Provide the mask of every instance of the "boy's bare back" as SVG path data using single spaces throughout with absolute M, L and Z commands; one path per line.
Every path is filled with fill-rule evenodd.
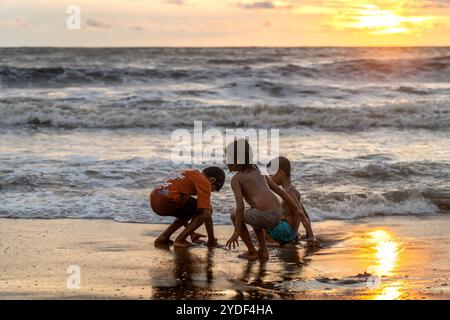
M 261 210 L 281 210 L 281 206 L 279 200 L 275 195 L 270 189 L 267 183 L 265 176 L 261 175 L 259 171 L 255 169 L 250 169 L 245 171 L 239 172 L 233 177 L 231 181 L 232 185 L 237 183 L 241 186 L 242 194 L 247 203 L 253 208 Z
M 283 210 L 283 220 L 287 221 L 295 232 L 297 232 L 299 228 L 301 221 L 300 217 L 294 212 L 292 210 L 288 204 L 284 201 L 281 203 Z M 289 195 L 298 205 L 300 207 L 302 207 L 301 200 L 301 196 L 300 194 L 293 185 L 289 185 L 291 187 L 284 189 Z

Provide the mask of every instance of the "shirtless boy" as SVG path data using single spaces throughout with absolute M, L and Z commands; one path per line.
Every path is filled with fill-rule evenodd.
M 240 236 L 247 247 L 248 252 L 242 256 L 251 260 L 260 259 L 264 261 L 269 258 L 265 237 L 265 230 L 275 227 L 280 223 L 282 215 L 282 208 L 279 200 L 275 194 L 279 195 L 301 219 L 307 226 L 307 218 L 301 209 L 292 198 L 268 177 L 261 174 L 257 166 L 253 164 L 252 151 L 247 140 L 236 140 L 226 148 L 227 165 L 230 171 L 236 172 L 231 181 L 231 186 L 234 193 L 236 204 L 236 208 L 234 213 L 231 217 L 236 230 L 227 242 L 228 249 L 235 248 L 237 244 Z M 246 223 L 253 227 L 259 243 L 259 250 L 258 252 L 253 244 Z M 244 199 L 251 208 L 245 209 Z M 312 230 L 308 230 L 310 237 L 313 237 Z
M 305 230 L 311 229 L 311 224 L 309 216 L 304 207 L 301 201 L 301 196 L 291 181 L 291 163 L 286 157 L 279 157 L 271 161 L 268 165 L 269 172 L 276 160 L 277 162 L 277 171 L 272 173 L 270 176 L 273 182 L 282 187 L 283 190 L 290 195 L 290 196 L 302 210 L 307 219 L 307 225 L 305 226 Z M 282 203 L 283 213 L 280 224 L 273 228 L 268 230 L 268 234 L 270 237 L 281 245 L 293 242 L 297 240 L 299 227 L 302 222 L 301 217 L 293 211 L 287 203 L 284 200 Z M 306 235 L 311 238 L 312 234 Z

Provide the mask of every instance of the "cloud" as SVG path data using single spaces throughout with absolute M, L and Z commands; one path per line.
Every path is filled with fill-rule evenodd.
M 450 31 L 450 25 L 448 23 L 442 22 L 435 22 L 434 27 L 435 30 L 440 31 L 446 32 Z
M 170 4 L 180 5 L 184 5 L 186 4 L 185 0 L 164 0 L 163 2 Z
M 354 1 L 350 2 L 347 0 L 322 0 L 322 5 L 323 7 L 339 9 L 346 8 L 362 8 L 370 6 L 376 6 L 383 9 L 390 9 L 394 8 L 406 10 L 429 9 L 441 9 L 450 8 L 450 0 L 400 0 L 394 1 L 388 0 Z
M 275 8 L 275 4 L 270 1 L 256 1 L 258 2 L 244 3 L 240 3 L 238 4 L 241 8 L 246 9 L 271 9 Z
M 414 8 L 425 9 L 444 9 L 449 8 L 450 10 L 450 0 L 418 0 L 411 2 L 410 6 Z
M 424 1 L 427 2 L 431 2 L 438 6 L 448 6 L 446 7 L 450 6 L 450 0 L 430 0 L 428 1 Z
M 86 22 L 86 24 L 88 28 L 99 29 L 110 29 L 111 27 L 112 26 L 104 22 L 97 20 L 91 19 L 87 19 Z
M 266 28 L 270 28 L 272 25 L 270 21 L 265 20 L 264 22 L 263 20 L 262 26 Z
M 140 26 L 129 26 L 128 29 L 132 31 L 145 31 L 145 28 L 144 28 Z
M 4 25 L 14 28 L 23 29 L 29 29 L 31 26 L 26 20 L 24 17 L 18 16 L 8 20 L 4 21 Z
M 292 5 L 288 3 L 277 1 L 255 1 L 249 2 L 247 1 L 245 2 L 242 1 L 237 4 L 237 6 L 243 9 L 288 9 L 292 7 Z

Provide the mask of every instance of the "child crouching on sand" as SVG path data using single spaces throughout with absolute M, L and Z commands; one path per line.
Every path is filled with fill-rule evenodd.
M 307 218 L 304 225 L 308 238 L 313 238 L 311 224 L 309 216 L 304 207 L 301 201 L 301 196 L 291 181 L 291 163 L 286 157 L 279 157 L 269 162 L 268 166 L 269 172 L 271 168 L 277 167 L 277 171 L 271 173 L 270 177 L 272 181 L 282 188 L 296 203 L 303 211 L 303 215 Z M 268 230 L 269 239 L 277 242 L 281 245 L 297 242 L 298 238 L 298 232 L 300 225 L 302 222 L 301 216 L 291 209 L 288 203 L 284 201 L 282 202 L 283 214 L 280 223 L 275 227 Z M 278 166 L 273 165 L 277 161 Z M 309 229 L 311 233 L 308 232 Z
M 185 170 L 179 173 L 166 178 L 163 183 L 155 187 L 150 196 L 150 203 L 153 210 L 157 215 L 164 216 L 171 216 L 176 218 L 174 222 L 155 240 L 155 247 L 167 246 L 173 243 L 174 247 L 188 247 L 192 244 L 186 240 L 189 235 L 194 243 L 201 235 L 194 233 L 204 223 L 208 236 L 207 246 L 217 246 L 217 241 L 214 235 L 213 224 L 211 215 L 212 209 L 210 198 L 213 191 L 220 192 L 225 180 L 225 173 L 221 168 L 215 167 L 208 167 L 201 172 L 194 170 Z M 186 227 L 173 242 L 169 238 L 182 226 Z
M 251 260 L 261 259 L 266 260 L 269 258 L 264 231 L 278 226 L 281 221 L 282 213 L 282 208 L 279 200 L 275 194 L 279 195 L 291 208 L 291 210 L 300 216 L 305 225 L 308 225 L 307 218 L 301 209 L 292 198 L 268 177 L 261 174 L 257 166 L 253 164 L 252 155 L 252 151 L 247 140 L 236 140 L 226 148 L 227 165 L 230 171 L 236 172 L 231 181 L 231 186 L 234 193 L 236 204 L 235 212 L 231 217 L 235 227 L 235 231 L 226 244 L 230 249 L 236 247 L 240 236 L 249 251 L 241 257 Z M 260 246 L 258 252 L 254 247 L 248 230 L 246 224 L 252 225 Z M 251 208 L 245 210 L 244 200 L 249 204 Z M 313 238 L 312 230 L 308 230 L 309 237 Z

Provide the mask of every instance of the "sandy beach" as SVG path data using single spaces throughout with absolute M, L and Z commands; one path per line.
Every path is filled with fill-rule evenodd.
M 351 306 L 343 306 L 345 317 L 355 313 L 353 300 L 450 300 L 450 0 L 359 1 L 355 0 L 244 0 L 76 1 L 72 4 L 59 1 L 0 0 L 0 300 L 108 300 L 114 306 L 139 299 L 151 316 L 170 314 L 165 303 L 177 305 L 172 315 L 208 317 L 218 310 L 203 309 L 201 305 L 225 305 L 228 315 L 270 316 L 269 312 L 241 312 L 232 306 L 283 305 L 271 315 L 278 318 L 299 317 L 305 313 L 301 304 L 314 304 L 312 311 L 317 318 L 323 310 L 338 314 L 334 308 L 315 307 L 315 300 L 351 300 Z M 195 231 L 212 236 L 211 223 L 219 245 L 205 238 L 189 247 Z M 263 230 L 273 239 L 290 245 L 268 245 L 268 259 Z M 178 247 L 157 248 L 154 244 L 169 244 L 169 234 Z M 242 225 L 251 225 L 252 241 Z M 368 312 L 388 312 L 383 308 L 367 308 Z M 294 305 L 294 313 L 283 306 Z
M 446 216 L 429 217 L 378 217 L 350 222 L 338 221 L 319 222 L 314 224 L 317 235 L 322 242 L 321 248 L 312 250 L 300 245 L 295 248 L 271 248 L 269 263 L 250 263 L 237 257 L 245 250 L 243 246 L 231 252 L 223 248 L 210 249 L 199 245 L 187 250 L 157 249 L 153 247 L 153 241 L 165 225 L 120 223 L 107 220 L 56 219 L 52 220 L 30 219 L 0 219 L 0 299 L 229 299 L 450 299 L 450 249 L 450 219 Z M 69 266 L 79 266 L 81 273 L 79 289 L 67 288 L 68 271 Z M 225 243 L 233 228 L 228 225 L 215 226 L 219 243 Z
M 397 47 L 359 47 L 349 47 L 336 36 L 338 47 L 306 47 L 297 39 L 294 47 L 254 47 L 245 41 L 243 47 L 152 47 L 122 47 L 119 42 L 98 48 L 86 48 L 66 35 L 71 47 L 43 47 L 35 34 L 32 43 L 0 49 L 0 299 L 402 299 L 449 299 L 450 203 L 450 47 Z M 209 165 L 225 166 L 220 151 L 225 150 L 229 133 L 240 139 L 242 131 L 257 134 L 258 144 L 253 146 L 255 155 L 272 155 L 267 159 L 254 159 L 263 165 L 279 154 L 291 162 L 291 181 L 300 193 L 322 247 L 312 250 L 302 244 L 295 248 L 270 248 L 270 261 L 250 263 L 237 257 L 246 250 L 242 244 L 238 250 L 210 249 L 201 244 L 188 250 L 156 249 L 152 243 L 173 219 L 155 214 L 148 202 L 151 190 L 186 169 L 202 170 Z M 237 204 L 230 182 L 232 174 L 227 172 L 224 187 L 210 196 L 216 233 L 220 243 L 224 245 L 232 233 L 230 216 Z M 179 162 L 181 144 L 186 148 L 187 158 Z M 274 13 L 286 10 L 260 10 Z M 63 21 L 53 17 L 47 21 Z M 23 34 L 13 36 L 20 40 Z

